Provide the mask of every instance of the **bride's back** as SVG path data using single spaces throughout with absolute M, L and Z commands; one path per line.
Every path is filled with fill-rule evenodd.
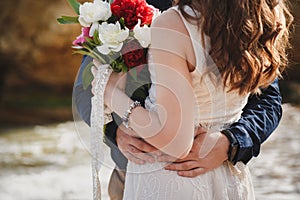
M 197 25 L 187 21 L 177 7 L 173 7 L 164 13 L 162 17 L 165 22 L 165 30 L 159 30 L 159 34 L 162 39 L 155 41 L 160 45 L 152 44 L 152 49 L 156 46 L 164 46 L 164 51 L 169 51 L 182 57 L 187 61 L 192 83 L 193 90 L 195 97 L 195 105 L 194 122 L 195 126 L 202 126 L 209 127 L 217 125 L 222 125 L 234 122 L 240 117 L 241 111 L 247 102 L 248 94 L 240 95 L 237 90 L 229 92 L 229 88 L 224 86 L 220 72 L 212 59 L 209 55 L 210 41 L 206 35 L 202 39 L 201 32 Z M 149 96 L 146 101 L 146 107 L 149 108 L 155 106 L 155 85 L 150 89 Z M 151 79 L 156 80 L 154 69 L 156 67 L 151 65 L 151 58 L 149 59 L 150 64 L 149 68 L 151 73 Z M 195 14 L 190 7 L 186 6 L 185 11 L 191 15 Z M 178 87 L 180 87 L 180 82 L 178 82 Z M 170 46 L 170 41 L 173 41 Z M 166 43 L 165 45 L 161 43 Z

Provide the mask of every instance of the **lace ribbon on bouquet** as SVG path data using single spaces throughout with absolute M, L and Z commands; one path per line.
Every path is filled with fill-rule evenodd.
M 112 72 L 112 70 L 109 65 L 102 65 L 94 72 L 93 91 L 94 95 L 91 100 L 92 107 L 91 110 L 91 142 L 92 164 L 93 191 L 93 200 L 101 200 L 101 189 L 99 177 L 99 172 L 101 167 L 101 163 L 104 159 L 104 152 L 105 154 L 104 148 L 107 148 L 103 141 L 103 137 L 104 133 L 103 128 L 106 123 L 112 119 L 107 117 L 111 114 L 104 111 L 108 111 L 107 110 L 104 104 L 104 91 L 110 76 Z

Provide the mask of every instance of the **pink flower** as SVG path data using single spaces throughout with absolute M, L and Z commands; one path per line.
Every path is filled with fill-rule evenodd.
M 76 46 L 81 46 L 82 43 L 86 42 L 86 38 L 85 40 L 86 37 L 92 38 L 89 36 L 90 27 L 84 27 L 83 26 L 82 31 L 81 35 L 80 35 L 71 43 Z

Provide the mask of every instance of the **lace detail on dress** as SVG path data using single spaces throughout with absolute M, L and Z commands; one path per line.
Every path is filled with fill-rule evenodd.
M 105 112 L 104 97 L 104 93 L 107 83 L 112 72 L 112 70 L 109 65 L 102 65 L 98 70 L 94 78 L 95 83 L 94 90 L 94 95 L 91 100 L 92 107 L 91 110 L 91 143 L 92 165 L 93 191 L 93 200 L 101 200 L 101 190 L 99 178 L 99 173 L 101 166 L 101 164 L 104 159 L 104 148 L 108 148 L 103 142 L 103 129 L 105 122 L 110 119 L 106 117 L 108 113 L 106 108 L 106 114 Z

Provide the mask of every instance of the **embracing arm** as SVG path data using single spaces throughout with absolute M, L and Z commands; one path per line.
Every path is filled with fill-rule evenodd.
M 189 114 L 193 112 L 193 94 L 190 83 L 188 80 L 189 73 L 187 67 L 184 69 L 184 61 L 180 61 L 178 58 L 174 58 L 170 55 L 166 55 L 172 58 L 167 60 L 173 62 L 172 68 L 164 66 L 164 64 L 158 65 L 159 59 L 154 58 L 156 64 L 155 70 L 157 81 L 152 83 L 156 85 L 156 98 L 157 106 L 155 110 L 147 110 L 141 107 L 136 107 L 129 116 L 129 125 L 139 136 L 143 138 L 149 143 L 167 154 L 177 157 L 185 156 L 189 151 L 192 145 L 194 133 L 193 122 L 193 116 Z M 118 75 L 113 74 L 110 79 L 106 88 L 105 95 L 105 104 L 122 117 L 129 107 L 134 102 L 122 91 L 115 87 L 119 79 Z M 180 89 L 174 82 L 173 79 L 181 81 Z M 153 57 L 157 57 L 153 51 Z M 163 53 L 159 53 L 159 55 L 163 55 Z
M 278 125 L 282 115 L 281 98 L 278 82 L 276 79 L 269 87 L 263 90 L 261 95 L 257 96 L 253 96 L 249 97 L 248 102 L 244 109 L 241 117 L 238 122 L 232 124 L 228 130 L 233 133 L 236 138 L 238 142 L 239 147 L 234 159 L 233 163 L 240 161 L 244 162 L 246 164 L 253 156 L 257 156 L 259 153 L 261 144 L 268 138 Z
M 157 30 L 161 27 L 169 29 L 168 33 L 172 34 L 172 27 L 166 27 L 168 24 L 166 20 L 161 21 L 157 19 L 155 24 L 152 25 L 151 33 L 152 39 L 151 47 L 148 53 L 151 55 L 150 64 L 151 75 L 155 75 L 155 80 L 152 79 L 155 89 L 156 109 L 151 110 L 147 110 L 141 107 L 134 108 L 129 116 L 129 125 L 135 132 L 149 143 L 164 152 L 175 157 L 182 157 L 186 155 L 192 146 L 194 133 L 193 115 L 190 114 L 194 112 L 194 97 L 191 85 L 191 77 L 185 57 L 185 50 L 183 45 L 177 45 L 174 49 L 174 40 L 168 40 L 162 41 L 161 35 L 156 32 L 154 35 L 153 31 L 156 27 Z M 120 116 L 123 116 L 133 101 L 128 98 L 126 94 L 116 87 L 119 77 L 113 73 L 106 88 L 105 95 L 105 103 Z M 180 82 L 180 87 L 177 86 Z M 173 16 L 176 18 L 180 16 Z

